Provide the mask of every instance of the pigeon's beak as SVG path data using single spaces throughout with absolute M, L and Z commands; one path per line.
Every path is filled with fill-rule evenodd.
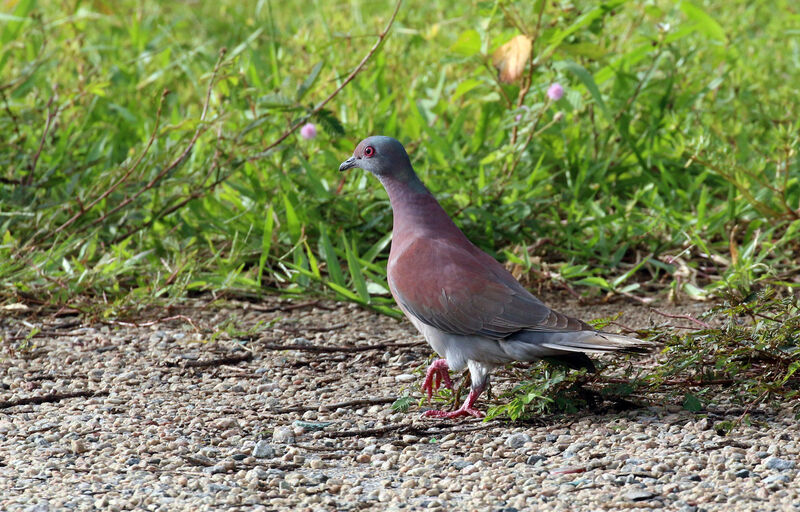
M 340 172 L 351 168 L 356 167 L 356 158 L 357 157 L 353 156 L 341 163 L 339 170 Z

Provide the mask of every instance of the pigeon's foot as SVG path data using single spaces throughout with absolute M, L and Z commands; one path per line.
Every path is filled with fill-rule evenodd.
M 467 407 L 465 403 L 462 407 L 455 411 L 428 410 L 423 413 L 423 417 L 429 417 L 447 419 L 452 419 L 464 416 L 472 416 L 478 418 L 484 418 L 484 413 L 471 407 Z
M 429 400 L 431 399 L 434 392 L 442 385 L 449 389 L 453 389 L 453 384 L 449 376 L 449 367 L 445 359 L 437 359 L 427 368 L 425 380 L 421 388 L 423 392 L 426 392 Z
M 483 390 L 483 386 L 471 389 L 469 394 L 463 405 L 458 409 L 454 411 L 449 411 L 431 410 L 423 412 L 423 417 L 429 417 L 451 419 L 466 416 L 472 416 L 478 418 L 484 417 L 484 413 L 474 408 L 473 405 Z

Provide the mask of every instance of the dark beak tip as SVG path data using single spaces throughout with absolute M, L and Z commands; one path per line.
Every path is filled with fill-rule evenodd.
M 354 167 L 356 166 L 355 159 L 356 161 L 355 157 L 351 157 L 345 161 L 340 164 L 339 171 L 341 172 Z

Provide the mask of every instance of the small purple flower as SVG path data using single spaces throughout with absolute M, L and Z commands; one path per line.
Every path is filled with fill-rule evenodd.
M 316 137 L 317 133 L 316 126 L 312 123 L 307 123 L 301 127 L 300 131 L 300 135 L 305 139 L 312 139 Z
M 547 91 L 547 95 L 551 100 L 556 101 L 562 98 L 564 91 L 563 87 L 559 83 L 555 82 L 549 87 Z
M 520 121 L 522 117 L 522 114 L 517 114 L 515 117 L 515 121 Z

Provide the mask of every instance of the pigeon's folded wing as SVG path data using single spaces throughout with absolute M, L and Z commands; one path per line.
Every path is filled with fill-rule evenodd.
M 568 331 L 591 330 L 590 326 L 580 321 L 551 310 L 523 287 L 502 265 L 470 243 L 440 238 L 418 238 L 389 262 L 388 273 L 389 283 L 397 301 L 403 309 L 421 321 L 448 333 L 466 335 L 477 334 L 496 339 L 501 339 L 521 330 L 550 331 Z

